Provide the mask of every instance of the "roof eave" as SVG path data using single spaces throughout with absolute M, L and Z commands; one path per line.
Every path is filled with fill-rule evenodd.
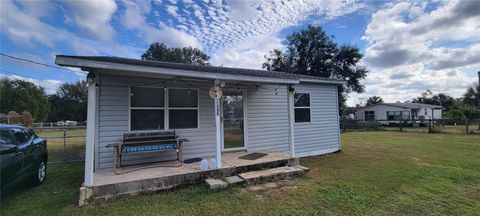
M 317 79 L 303 78 L 299 78 L 300 82 L 311 83 L 317 83 L 334 84 L 341 85 L 346 84 L 346 81 L 340 80 L 325 80 Z
M 60 56 L 56 56 L 55 64 L 63 66 L 75 67 L 82 68 L 91 68 L 108 69 L 129 71 L 142 72 L 151 74 L 166 75 L 170 76 L 187 77 L 203 79 L 209 79 L 214 80 L 216 79 L 228 81 L 254 82 L 263 83 L 290 84 L 298 84 L 300 81 L 297 79 L 287 79 L 263 77 L 243 75 L 222 74 L 211 72 L 200 72 L 184 70 L 145 66 L 117 63 L 100 61 L 83 59 L 72 57 Z

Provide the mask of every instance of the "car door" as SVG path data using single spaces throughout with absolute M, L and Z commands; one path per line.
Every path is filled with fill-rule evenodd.
M 20 169 L 17 173 L 18 176 L 22 175 L 25 171 L 33 165 L 29 164 L 28 163 L 29 159 L 27 158 L 29 157 L 28 152 L 29 143 L 28 142 L 28 138 L 25 133 L 23 129 L 19 128 L 12 128 L 11 131 L 16 143 L 17 149 L 16 156 L 20 158 L 21 160 L 21 164 Z
M 23 132 L 25 136 L 26 140 L 22 145 L 24 145 L 22 147 L 25 151 L 25 155 L 23 164 L 23 168 L 24 172 L 33 173 L 31 172 L 36 171 L 36 164 L 35 157 L 37 156 L 35 150 L 39 147 L 38 145 L 34 145 L 33 140 L 34 142 L 35 137 L 33 133 L 30 129 L 22 129 Z
M 1 184 L 2 188 L 13 181 L 18 178 L 18 174 L 21 173 L 23 160 L 23 153 L 19 152 L 17 147 L 16 142 L 10 129 L 0 129 L 0 169 L 1 167 L 0 174 Z

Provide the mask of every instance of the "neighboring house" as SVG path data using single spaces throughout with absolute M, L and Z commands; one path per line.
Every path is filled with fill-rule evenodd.
M 216 158 L 218 169 L 221 165 L 222 154 L 230 150 L 243 150 L 247 151 L 270 150 L 286 153 L 293 157 L 303 157 L 335 152 L 341 149 L 339 131 L 338 98 L 337 89 L 344 81 L 278 72 L 209 66 L 204 66 L 110 57 L 67 56 L 57 55 L 56 64 L 64 66 L 77 67 L 89 72 L 89 87 L 85 181 L 85 186 L 92 186 L 92 175 L 100 169 L 112 169 L 113 152 L 105 145 L 121 141 L 123 133 L 133 131 L 175 130 L 179 136 L 189 140 L 184 146 L 185 159 L 194 158 Z M 149 156 L 126 158 L 127 163 L 142 163 L 159 159 L 154 155 Z
M 374 120 L 384 122 L 393 123 L 397 123 L 401 120 L 417 120 L 419 121 L 433 119 L 442 119 L 442 106 L 426 104 L 418 103 L 383 103 L 377 104 L 370 105 L 357 109 L 356 114 L 356 120 L 372 121 Z

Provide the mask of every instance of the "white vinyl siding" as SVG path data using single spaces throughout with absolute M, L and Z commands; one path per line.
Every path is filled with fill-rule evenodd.
M 146 78 L 127 76 L 101 74 L 99 76 L 100 82 L 98 83 L 99 95 L 98 138 L 96 145 L 96 167 L 100 169 L 105 168 L 111 168 L 113 161 L 113 150 L 104 146 L 110 143 L 116 143 L 121 142 L 122 134 L 129 131 L 129 90 L 131 86 L 143 86 L 164 87 L 163 79 Z M 207 89 L 212 86 L 211 82 L 188 82 L 199 88 L 198 115 L 198 128 L 188 129 L 174 129 L 181 138 L 187 138 L 189 142 L 184 143 L 184 149 L 185 159 L 196 157 L 210 157 L 214 156 L 215 150 L 215 128 L 214 121 L 213 100 L 209 98 Z M 154 154 L 140 154 L 125 158 L 126 163 L 139 163 L 157 160 L 161 158 L 169 159 L 175 155 L 168 153 L 164 155 L 156 153 Z M 166 83 L 167 87 L 178 88 L 188 88 L 188 86 L 180 82 L 171 81 Z
M 294 123 L 294 139 L 296 156 L 302 157 L 307 156 L 318 155 L 333 152 L 340 150 L 339 131 L 339 124 L 337 92 L 337 86 L 325 84 L 326 85 L 312 84 L 302 84 L 294 86 L 296 92 L 303 93 L 310 93 L 311 122 Z
M 247 99 L 247 111 L 248 150 L 272 150 L 289 153 L 288 132 L 289 123 L 288 118 L 288 110 L 287 87 L 285 86 L 273 85 L 260 85 L 257 87 L 249 85 Z

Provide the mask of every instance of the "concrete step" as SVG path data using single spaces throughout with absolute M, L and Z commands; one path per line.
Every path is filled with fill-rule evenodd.
M 248 183 L 259 183 L 273 180 L 278 179 L 287 179 L 305 174 L 309 169 L 309 168 L 303 166 L 297 165 L 299 166 L 286 166 L 257 171 L 248 172 L 239 174 L 239 177 L 243 179 Z
M 230 185 L 241 185 L 245 183 L 245 180 L 241 178 L 238 176 L 229 176 L 231 177 L 227 177 L 224 179 L 219 179 L 209 178 L 205 180 L 205 182 L 210 189 L 219 189 L 228 187 Z
M 219 189 L 228 187 L 228 182 L 225 181 L 221 179 L 217 179 L 209 178 L 210 179 L 206 179 L 205 182 L 209 188 L 215 190 L 215 189 Z
M 225 180 L 229 185 L 240 185 L 245 183 L 245 180 L 241 178 L 237 175 L 234 176 L 226 177 Z

